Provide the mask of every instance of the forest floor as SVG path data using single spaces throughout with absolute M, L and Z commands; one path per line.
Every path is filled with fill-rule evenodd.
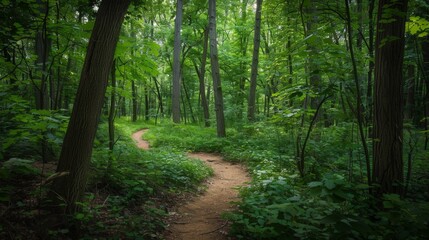
M 174 211 L 169 212 L 168 227 L 165 233 L 166 240 L 185 240 L 189 239 L 202 240 L 221 240 L 228 239 L 227 235 L 229 224 L 227 220 L 222 219 L 221 214 L 235 209 L 231 202 L 238 201 L 238 192 L 237 188 L 246 184 L 246 182 L 250 182 L 250 178 L 242 165 L 224 161 L 221 156 L 215 154 L 199 152 L 201 153 L 188 153 L 188 157 L 202 160 L 214 170 L 214 175 L 206 181 L 207 190 L 201 195 L 194 196 L 184 203 L 178 203 Z M 144 129 L 134 133 L 132 136 L 138 147 L 144 149 L 149 149 L 149 143 L 141 138 L 148 129 Z

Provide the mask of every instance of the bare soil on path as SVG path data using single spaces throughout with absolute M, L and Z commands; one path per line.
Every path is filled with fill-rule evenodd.
M 224 240 L 229 239 L 227 235 L 229 224 L 226 220 L 222 219 L 221 214 L 233 210 L 234 206 L 231 202 L 239 200 L 237 187 L 245 185 L 250 179 L 245 168 L 241 165 L 224 161 L 220 155 L 205 153 L 188 153 L 188 157 L 202 160 L 214 170 L 214 176 L 207 180 L 207 189 L 202 195 L 196 196 L 188 201 L 178 205 L 177 209 L 173 212 L 170 212 L 169 226 L 165 234 L 166 240 Z M 132 136 L 138 147 L 145 149 L 149 149 L 149 144 L 141 138 L 147 129 L 143 129 L 133 134 Z
M 148 150 L 150 148 L 149 143 L 149 142 L 142 139 L 143 134 L 147 132 L 149 130 L 147 129 L 142 129 L 132 134 L 132 137 L 133 139 L 136 143 L 137 147 L 142 149 L 144 150 Z

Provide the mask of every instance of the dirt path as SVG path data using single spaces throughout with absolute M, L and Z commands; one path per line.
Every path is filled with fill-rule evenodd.
M 238 200 L 238 193 L 236 187 L 241 186 L 250 181 L 250 179 L 245 170 L 240 164 L 234 164 L 224 161 L 221 156 L 213 154 L 203 153 L 188 153 L 189 157 L 204 160 L 214 171 L 214 176 L 208 180 L 206 192 L 202 195 L 194 198 L 178 207 L 177 212 L 171 212 L 172 218 L 170 225 L 166 232 L 165 237 L 168 240 L 223 240 L 228 239 L 227 235 L 228 229 L 228 222 L 220 217 L 222 213 L 233 209 L 233 205 L 229 202 Z M 147 129 L 136 132 L 132 135 L 138 146 L 148 146 L 148 143 L 141 138 Z
M 142 135 L 148 131 L 148 129 L 142 129 L 132 134 L 132 137 L 139 149 L 140 148 L 146 150 L 148 150 L 150 146 L 149 145 L 148 141 L 146 141 L 142 139 Z

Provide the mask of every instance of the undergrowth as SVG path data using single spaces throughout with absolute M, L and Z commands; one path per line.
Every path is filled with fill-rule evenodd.
M 306 159 L 307 169 L 305 178 L 301 178 L 296 170 L 295 151 L 296 138 L 298 133 L 297 129 L 285 130 L 280 127 L 265 123 L 257 123 L 227 130 L 228 137 L 223 139 L 216 138 L 215 129 L 180 125 L 165 125 L 153 128 L 147 137 L 156 146 L 168 146 L 173 149 L 215 152 L 221 153 L 226 159 L 245 163 L 248 167 L 253 179 L 250 186 L 241 188 L 241 201 L 237 203 L 238 210 L 225 216 L 232 222 L 230 235 L 238 239 L 284 239 L 286 235 L 288 239 L 428 239 L 428 222 L 426 217 L 429 213 L 428 190 L 425 184 L 428 178 L 423 172 L 428 169 L 424 162 L 427 151 L 415 151 L 413 158 L 413 179 L 420 178 L 420 181 L 411 180 L 406 199 L 393 194 L 385 195 L 381 204 L 385 210 L 381 211 L 373 204 L 377 201 L 369 194 L 369 188 L 366 184 L 363 152 L 355 131 L 356 127 L 353 123 L 344 123 L 327 128 L 315 129 L 312 134 L 306 150 Z
M 237 210 L 224 216 L 232 223 L 229 235 L 238 239 L 297 239 L 428 239 L 429 196 L 428 165 L 428 152 L 414 140 L 423 134 L 411 128 L 404 136 L 404 140 L 408 144 L 404 147 L 405 161 L 409 155 L 413 167 L 406 197 L 390 194 L 375 206 L 376 201 L 369 193 L 366 183 L 363 152 L 353 123 L 344 123 L 326 128 L 314 128 L 306 150 L 306 176 L 302 179 L 296 169 L 296 140 L 300 129 L 286 129 L 266 122 L 239 126 L 234 129 L 227 129 L 228 138 L 217 138 L 215 128 L 204 128 L 192 125 L 133 123 L 126 119 L 119 119 L 116 124 L 116 142 L 113 152 L 107 149 L 107 125 L 102 122 L 97 133 L 91 168 L 91 178 L 85 198 L 80 204 L 81 210 L 72 217 L 71 222 L 80 229 L 81 238 L 160 239 L 164 226 L 163 220 L 175 198 L 185 192 L 199 191 L 200 182 L 213 173 L 201 161 L 188 159 L 183 155 L 187 151 L 199 151 L 221 153 L 227 160 L 246 164 L 252 177 L 251 185 L 241 188 L 241 201 L 237 202 Z M 8 214 L 15 217 L 15 221 L 23 223 L 12 232 L 0 224 L 0 232 L 17 234 L 23 228 L 35 223 L 31 218 L 36 216 L 37 202 L 33 200 L 42 194 L 36 190 L 40 173 L 31 160 L 15 158 L 3 164 L 0 170 L 0 179 L 9 186 L 0 188 L 0 203 L 9 203 Z M 150 143 L 152 149 L 147 151 L 138 150 L 129 135 L 142 128 L 151 128 L 144 136 Z M 58 239 L 72 234 L 71 229 L 61 228 L 46 233 L 48 238 Z M 29 179 L 24 187 L 20 179 Z M 385 210 L 379 211 L 380 205 Z
M 212 174 L 212 170 L 201 161 L 194 159 L 188 159 L 180 149 L 169 147 L 158 147 L 152 146 L 151 150 L 145 151 L 137 148 L 130 135 L 139 129 L 153 126 L 142 123 L 131 123 L 125 119 L 119 119 L 116 124 L 116 140 L 113 152 L 108 149 L 107 125 L 103 120 L 99 127 L 95 141 L 91 165 L 89 182 L 83 200 L 77 204 L 81 208 L 72 216 L 68 216 L 65 222 L 56 220 L 44 210 L 40 210 L 38 202 L 43 198 L 49 188 L 49 184 L 40 184 L 55 171 L 55 164 L 51 163 L 45 164 L 44 168 L 50 167 L 49 171 L 45 168 L 43 176 L 40 170 L 42 164 L 30 159 L 13 158 L 3 163 L 0 168 L 0 239 L 20 239 L 24 236 L 28 239 L 65 239 L 69 238 L 78 239 L 162 239 L 162 235 L 165 225 L 164 221 L 169 209 L 179 197 L 188 192 L 197 192 L 201 190 L 201 182 Z
M 92 161 L 93 176 L 89 185 L 95 192 L 99 193 L 98 197 L 104 198 L 105 212 L 110 216 L 102 216 L 102 219 L 94 219 L 94 221 L 87 221 L 85 225 L 87 229 L 85 237 L 96 237 L 103 233 L 114 230 L 113 236 L 121 238 L 134 239 L 161 239 L 164 226 L 163 219 L 168 212 L 168 208 L 173 204 L 172 199 L 185 192 L 193 192 L 198 191 L 201 182 L 212 174 L 212 170 L 201 161 L 187 158 L 184 153 L 168 147 L 161 147 L 151 146 L 150 150 L 146 151 L 136 148 L 135 144 L 130 137 L 132 133 L 149 126 L 141 123 L 130 123 L 124 120 L 118 120 L 116 126 L 118 139 L 112 152 L 105 149 L 107 136 L 103 136 L 108 132 L 104 124 L 100 126 L 97 137 L 98 141 Z M 85 216 L 88 212 L 82 212 L 80 216 Z M 109 222 L 112 217 L 118 221 Z M 107 221 L 106 224 L 99 224 Z

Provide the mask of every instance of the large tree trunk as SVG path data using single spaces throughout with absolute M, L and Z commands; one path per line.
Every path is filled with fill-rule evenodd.
M 215 103 L 216 121 L 217 125 L 217 137 L 226 137 L 225 124 L 224 113 L 223 98 L 220 75 L 220 69 L 218 59 L 217 39 L 216 26 L 216 0 L 209 0 L 209 9 L 208 13 L 209 17 L 209 28 L 210 48 L 210 52 L 211 66 L 213 82 L 214 93 Z
M 104 99 L 109 74 L 112 66 L 114 54 L 124 16 L 126 12 L 131 0 L 124 0 L 120 1 L 112 0 L 103 0 L 98 11 L 95 23 L 88 46 L 84 64 L 81 74 L 80 82 L 74 104 L 72 113 L 65 137 L 57 169 L 58 173 L 67 173 L 67 175 L 54 180 L 51 190 L 51 198 L 57 203 L 66 203 L 66 212 L 72 213 L 76 211 L 76 201 L 79 201 L 84 191 L 87 180 L 90 160 L 91 159 L 93 143 Z
M 181 28 L 182 22 L 183 0 L 177 0 L 177 4 L 175 24 L 174 46 L 173 59 L 173 77 L 172 100 L 172 107 L 173 123 L 180 123 L 181 116 L 180 115 L 180 91 L 181 71 L 180 67 L 181 67 L 180 61 L 181 45 Z
M 256 90 L 258 70 L 259 56 L 260 39 L 261 21 L 262 4 L 263 0 L 257 0 L 255 19 L 254 36 L 254 45 L 252 63 L 251 70 L 250 87 L 248 105 L 248 121 L 255 121 L 256 99 Z
M 380 186 L 377 192 L 377 197 L 385 193 L 402 193 L 403 173 L 403 83 L 402 73 L 404 52 L 404 43 L 405 21 L 407 9 L 407 0 L 380 0 L 379 4 L 377 22 L 375 70 L 375 82 L 374 121 L 374 143 L 373 182 Z

